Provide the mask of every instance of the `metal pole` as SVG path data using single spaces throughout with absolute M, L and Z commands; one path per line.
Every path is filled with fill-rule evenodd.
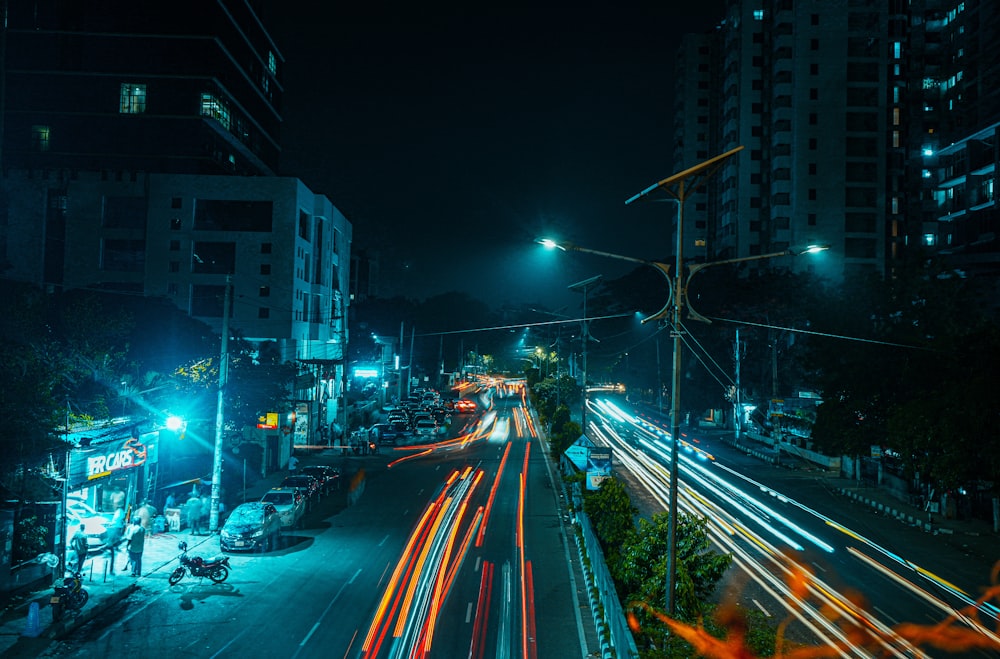
M 209 521 L 209 533 L 217 531 L 219 524 L 219 505 L 221 484 L 223 431 L 224 427 L 224 393 L 228 375 L 228 343 L 231 289 L 232 275 L 227 275 L 226 282 L 222 325 L 218 391 L 217 398 L 213 467 Z
M 676 237 L 676 253 L 673 304 L 671 323 L 673 338 L 673 357 L 671 403 L 671 431 L 668 530 L 668 550 L 666 606 L 668 616 L 674 617 L 675 611 L 676 565 L 677 561 L 677 533 L 679 462 L 678 450 L 680 415 L 681 357 L 682 341 L 680 325 L 685 281 L 685 273 L 683 263 L 683 215 L 684 181 L 680 181 L 678 189 L 678 198 L 682 201 L 678 203 Z
M 740 388 L 741 386 L 740 378 L 741 356 L 741 349 L 739 328 L 737 327 L 735 331 L 735 342 L 734 346 L 735 366 L 735 392 L 734 399 L 735 403 L 734 418 L 734 424 L 735 440 L 738 445 L 740 439 L 742 416 L 742 409 Z

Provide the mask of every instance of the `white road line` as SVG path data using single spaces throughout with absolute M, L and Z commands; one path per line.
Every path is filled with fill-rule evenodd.
M 772 617 L 772 615 L 756 598 L 752 598 L 753 603 L 768 617 Z

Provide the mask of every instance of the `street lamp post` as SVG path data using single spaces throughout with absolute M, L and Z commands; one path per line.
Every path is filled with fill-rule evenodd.
M 687 195 L 698 188 L 727 159 L 744 149 L 740 146 L 658 182 L 626 200 L 626 204 L 645 198 L 658 189 L 667 192 L 677 203 L 676 251 L 673 278 L 668 264 L 585 248 L 569 244 L 558 244 L 551 240 L 544 239 L 537 241 L 544 246 L 587 253 L 648 265 L 660 272 L 670 284 L 671 297 L 659 311 L 641 321 L 643 324 L 668 317 L 673 339 L 673 353 L 671 407 L 670 484 L 668 510 L 668 555 L 666 597 L 667 615 L 675 615 L 675 602 L 677 550 L 677 527 L 679 472 L 678 442 L 680 419 L 680 406 L 682 331 L 681 317 L 690 280 L 703 269 L 717 265 L 732 264 L 819 251 L 829 247 L 813 245 L 800 250 L 790 250 L 684 266 L 683 257 L 683 210 Z M 688 304 L 689 316 L 707 322 L 711 322 L 694 311 Z
M 601 281 L 602 275 L 595 276 L 568 286 L 569 290 L 579 291 L 583 292 L 583 312 L 581 337 L 582 345 L 582 392 L 581 429 L 582 433 L 585 437 L 587 433 L 586 419 L 587 415 L 587 345 L 590 339 L 589 334 L 589 327 L 587 317 L 587 302 L 589 290 Z

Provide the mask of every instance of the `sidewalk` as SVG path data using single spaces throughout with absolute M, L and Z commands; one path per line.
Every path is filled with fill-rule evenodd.
M 51 585 L 30 593 L 14 598 L 0 614 L 0 657 L 36 657 L 42 654 L 51 643 L 73 632 L 141 588 L 166 589 L 168 575 L 176 567 L 179 554 L 178 542 L 187 541 L 189 554 L 212 557 L 220 553 L 217 534 L 192 535 L 186 530 L 147 535 L 143 555 L 143 575 L 137 578 L 130 576 L 130 571 L 123 570 L 127 560 L 127 552 L 122 549 L 116 552 L 114 566 L 105 552 L 88 557 L 83 572 L 83 588 L 89 593 L 89 600 L 80 612 L 65 614 L 59 623 L 53 621 L 50 598 L 55 591 Z M 279 483 L 288 473 L 282 470 L 259 480 L 247 487 L 245 501 L 258 500 L 267 490 Z M 32 604 L 37 604 L 37 616 L 32 620 Z

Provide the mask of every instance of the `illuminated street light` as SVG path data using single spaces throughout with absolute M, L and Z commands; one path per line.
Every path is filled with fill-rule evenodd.
M 669 298 L 660 310 L 640 322 L 644 323 L 669 317 L 668 325 L 674 338 L 671 401 L 671 439 L 670 450 L 671 472 L 668 511 L 668 555 L 666 597 L 666 609 L 669 616 L 675 615 L 675 597 L 677 570 L 677 527 L 679 476 L 678 442 L 680 417 L 681 357 L 683 330 L 681 320 L 682 310 L 686 303 L 688 286 L 692 277 L 707 267 L 818 252 L 829 248 L 823 245 L 809 245 L 798 250 L 790 249 L 779 252 L 687 265 L 683 263 L 683 236 L 684 204 L 687 196 L 693 192 L 729 158 L 744 148 L 740 146 L 653 184 L 627 200 L 626 205 L 638 200 L 649 199 L 652 192 L 661 191 L 668 193 L 668 198 L 677 202 L 676 252 L 673 277 L 668 264 L 586 248 L 571 244 L 556 242 L 548 238 L 535 241 L 550 248 L 587 253 L 652 266 L 666 278 L 671 290 Z M 707 318 L 702 317 L 688 305 L 689 316 L 709 323 Z

